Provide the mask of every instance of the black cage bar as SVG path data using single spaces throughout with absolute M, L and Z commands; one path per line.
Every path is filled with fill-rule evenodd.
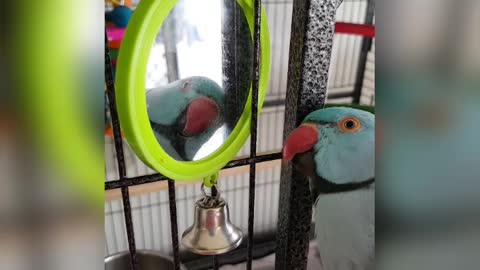
M 359 60 L 359 65 L 356 74 L 353 95 L 353 103 L 359 104 L 361 98 L 364 78 L 367 62 L 368 54 L 370 51 L 372 46 L 372 42 L 373 42 L 372 38 L 364 37 L 362 40 L 362 42 Z M 375 0 L 367 0 L 367 10 L 365 16 L 365 24 L 372 25 L 374 20 Z
M 308 113 L 323 106 L 325 100 L 329 65 L 334 31 L 335 11 L 342 0 L 294 0 L 293 9 L 286 104 L 284 137 L 290 132 Z M 276 254 L 276 269 L 306 269 L 312 207 L 311 199 L 307 181 L 289 166 L 282 166 L 281 192 Z M 173 254 L 175 269 L 180 269 L 176 202 L 174 181 L 159 174 L 146 175 L 132 178 L 126 177 L 126 169 L 121 132 L 115 101 L 115 89 L 107 37 L 105 37 L 105 71 L 106 91 L 112 123 L 118 169 L 120 179 L 104 183 L 106 190 L 121 188 L 122 198 L 131 263 L 131 269 L 138 269 L 137 265 L 135 239 L 129 193 L 129 186 L 167 180 L 168 186 Z M 254 25 L 252 97 L 251 139 L 250 158 L 230 161 L 225 168 L 250 165 L 250 172 L 248 210 L 248 229 L 246 253 L 247 269 L 252 269 L 253 247 L 256 163 L 282 158 L 280 153 L 257 156 L 257 127 L 260 48 L 260 28 L 261 0 L 254 0 Z M 218 269 L 221 256 L 213 256 L 210 265 L 213 269 Z M 238 252 L 231 253 L 238 257 Z
M 294 128 L 300 124 L 307 114 L 322 107 L 325 101 L 334 31 L 334 26 L 336 10 L 342 0 L 306 0 L 304 1 L 294 1 L 293 9 L 290 50 L 285 116 L 284 139 Z M 289 165 L 283 165 L 281 177 L 276 258 L 276 270 L 306 269 L 312 214 L 312 198 L 310 192 L 308 180 Z

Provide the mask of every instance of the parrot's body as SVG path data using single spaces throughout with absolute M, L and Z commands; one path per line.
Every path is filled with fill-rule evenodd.
M 193 160 L 200 147 L 206 142 L 223 123 L 224 113 L 224 96 L 222 88 L 214 81 L 204 77 L 197 76 L 179 80 L 159 88 L 151 89 L 147 91 L 147 110 L 151 124 L 155 135 L 164 150 L 172 157 L 179 160 Z
M 353 191 L 339 193 L 323 194 L 319 196 L 315 206 L 315 227 L 316 239 L 324 270 L 347 270 L 374 269 L 374 262 L 375 206 L 375 192 L 374 183 L 370 187 Z
M 375 198 L 374 175 L 375 154 L 374 128 L 375 124 L 374 115 L 368 112 L 344 107 L 334 107 L 313 112 L 306 117 L 301 126 L 293 131 L 287 139 L 284 148 L 284 159 L 293 161 L 297 169 L 309 178 L 315 203 L 315 229 L 323 270 L 356 270 L 373 269 L 374 265 Z

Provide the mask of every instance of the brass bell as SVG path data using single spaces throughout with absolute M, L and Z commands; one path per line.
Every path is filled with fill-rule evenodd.
M 203 255 L 215 255 L 225 253 L 238 247 L 241 243 L 243 235 L 241 230 L 230 222 L 228 205 L 217 193 L 216 196 L 207 196 L 202 186 L 202 190 L 204 193 L 205 197 L 197 201 L 195 207 L 195 223 L 183 233 L 181 241 L 186 248 L 195 253 Z

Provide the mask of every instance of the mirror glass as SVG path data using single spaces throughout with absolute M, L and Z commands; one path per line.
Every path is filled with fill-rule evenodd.
M 243 10 L 235 0 L 180 0 L 163 23 L 150 52 L 146 83 L 147 110 L 152 128 L 156 138 L 162 147 L 172 158 L 182 161 L 192 161 L 204 158 L 216 151 L 226 140 L 236 125 L 243 111 L 251 86 L 253 54 L 252 36 Z

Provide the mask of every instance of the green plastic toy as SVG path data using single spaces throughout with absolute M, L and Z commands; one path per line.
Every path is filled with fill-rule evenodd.
M 213 153 L 205 158 L 197 161 L 178 161 L 169 156 L 162 148 L 156 139 L 152 130 L 147 112 L 145 91 L 147 68 L 150 51 L 144 48 L 149 48 L 154 44 L 155 38 L 164 21 L 179 0 L 142 0 L 135 10 L 127 28 L 118 57 L 116 79 L 116 100 L 121 126 L 127 140 L 130 146 L 141 160 L 151 168 L 172 179 L 182 181 L 190 181 L 204 179 L 210 186 L 212 177 L 233 158 L 244 144 L 250 133 L 251 113 L 251 87 L 245 108 L 236 126 L 222 146 Z M 260 64 L 260 74 L 258 107 L 260 112 L 264 101 L 268 85 L 270 66 L 270 40 L 265 10 L 262 9 L 261 17 Z M 254 16 L 254 0 L 237 0 L 245 15 L 253 38 Z

